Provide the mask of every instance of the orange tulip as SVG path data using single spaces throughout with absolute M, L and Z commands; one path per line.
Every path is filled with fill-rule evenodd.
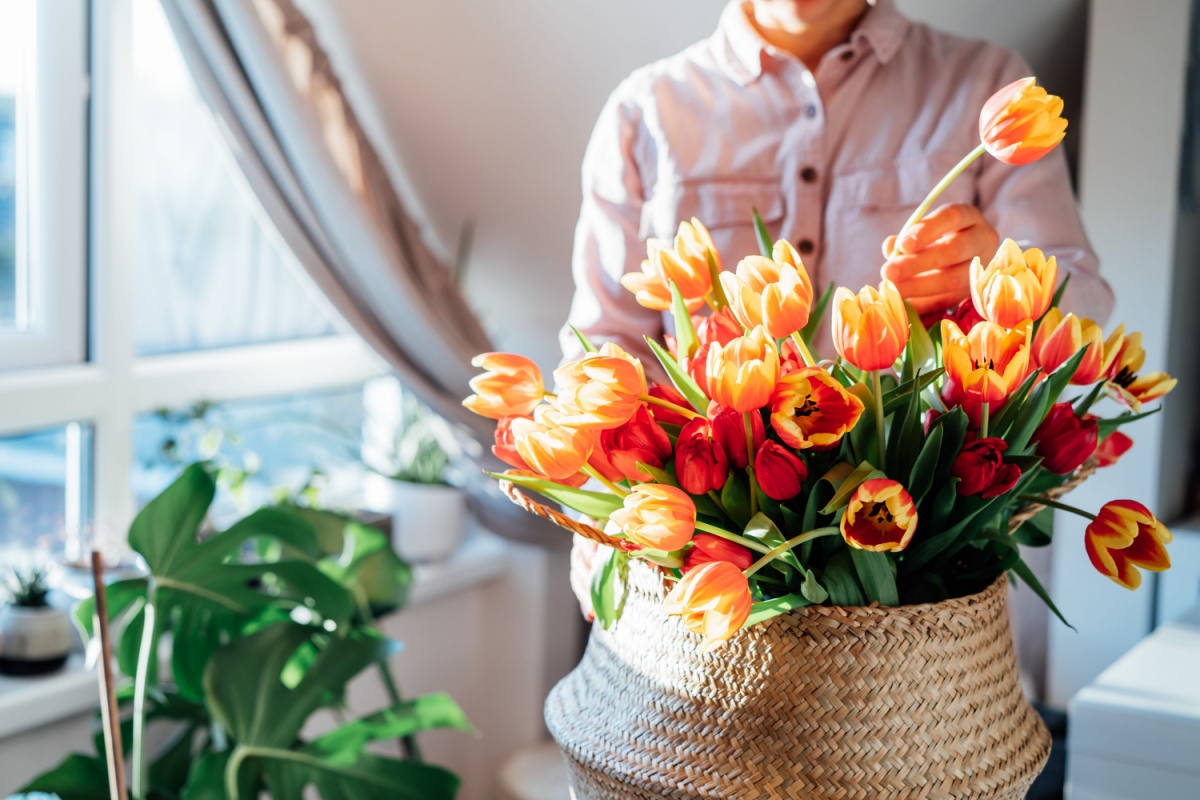
M 719 258 L 707 230 L 694 218 L 691 223 L 681 223 L 673 249 L 657 239 L 648 239 L 647 244 L 648 258 L 643 261 L 641 273 L 626 273 L 621 279 L 622 286 L 635 293 L 638 304 L 654 310 L 669 310 L 672 306 L 671 281 L 677 286 L 690 313 L 699 310 L 712 287 L 711 273 L 706 253 L 711 250 L 715 258 Z
M 999 90 L 985 103 L 979 118 L 980 137 L 988 152 L 999 160 L 1011 165 L 1018 166 L 1038 160 L 1055 147 L 1064 138 L 1067 121 L 1062 118 L 1063 102 L 1059 97 L 1050 95 L 1030 77 L 1018 80 Z
M 1106 371 L 1104 337 L 1100 326 L 1091 320 L 1078 318 L 1072 312 L 1065 315 L 1056 307 L 1052 307 L 1046 313 L 1034 338 L 1032 352 L 1035 364 L 1040 367 L 1048 374 L 1067 361 L 1085 345 L 1088 349 L 1070 382 L 1077 385 L 1090 385 L 1100 379 Z
M 1122 325 L 1117 328 L 1105 344 L 1105 361 L 1108 366 L 1108 387 L 1110 396 L 1139 413 L 1143 404 L 1160 398 L 1172 390 L 1178 381 L 1162 371 L 1141 375 L 1138 371 L 1144 366 L 1145 353 L 1141 345 L 1142 333 L 1134 333 L 1126 336 Z
M 481 354 L 472 359 L 472 365 L 488 371 L 471 379 L 469 384 L 474 394 L 463 401 L 463 406 L 482 416 L 498 420 L 506 416 L 523 416 L 531 414 L 545 394 L 542 376 L 536 364 L 524 356 L 508 353 L 489 352 Z
M 648 391 L 643 368 L 639 360 L 626 353 L 617 345 L 610 342 L 603 345 L 598 352 L 589 354 L 556 370 L 554 374 L 560 388 L 558 400 L 564 414 L 561 424 L 577 428 L 602 430 L 618 427 L 630 419 L 642 402 L 638 399 Z
M 862 401 L 849 392 L 823 369 L 814 367 L 799 369 L 785 375 L 779 381 L 772 395 L 770 423 L 783 442 L 799 450 L 809 449 L 824 450 L 835 446 L 856 424 L 864 408 Z
M 748 256 L 737 265 L 736 274 L 720 273 L 720 279 L 734 316 L 748 330 L 762 324 L 774 339 L 785 338 L 804 327 L 808 321 L 813 300 L 813 286 L 806 270 L 794 248 L 784 239 L 774 245 L 773 258 L 769 259 L 761 256 Z
M 1143 579 L 1136 566 L 1155 572 L 1162 572 L 1170 567 L 1170 559 L 1164 545 L 1173 541 L 1172 533 L 1143 505 L 1131 500 L 1115 500 L 1105 504 L 1085 532 L 1085 549 L 1092 563 L 1098 571 L 1128 589 L 1137 589 Z
M 1028 320 L 1036 320 L 1049 308 L 1056 288 L 1057 266 L 1055 257 L 1045 258 L 1041 250 L 1034 248 L 1023 251 L 1012 239 L 1005 239 L 985 269 L 978 257 L 973 260 L 970 269 L 970 285 L 971 295 L 976 311 L 985 319 L 1007 328 L 1014 328 Z
M 780 359 L 774 340 L 761 325 L 751 330 L 747 335 L 736 339 L 724 346 L 714 342 L 710 345 L 705 367 L 708 396 L 719 404 L 743 413 L 763 407 L 768 403 L 780 373 Z
M 878 290 L 869 286 L 865 287 L 856 295 L 844 287 L 839 287 L 833 298 L 833 336 L 835 347 L 841 356 L 860 369 L 868 371 L 878 370 L 891 366 L 899 356 L 908 342 L 909 322 L 901 296 L 892 281 L 884 280 Z
M 918 516 L 912 498 L 900 483 L 886 478 L 867 480 L 857 488 L 846 508 L 840 527 L 844 539 L 852 548 L 874 551 L 901 551 L 909 544 L 917 528 Z
M 685 625 L 693 632 L 705 638 L 699 652 L 708 652 L 720 647 L 742 627 L 749 616 L 752 602 L 747 578 L 737 566 L 727 561 L 710 561 L 689 571 L 665 598 L 663 607 L 668 615 L 681 615 Z
M 588 460 L 594 446 L 594 436 L 591 432 L 562 425 L 562 412 L 552 404 L 543 404 L 536 409 L 533 418 L 519 417 L 511 420 L 510 431 L 517 453 L 531 470 L 555 481 L 568 480 L 581 470 Z
M 965 335 L 953 321 L 942 320 L 943 362 L 953 389 L 947 393 L 947 399 L 954 403 L 961 399 L 954 395 L 959 390 L 976 402 L 989 404 L 990 409 L 996 410 L 1029 374 L 1030 325 L 1026 324 L 1011 331 L 987 320 L 977 324 Z
M 663 551 L 672 551 L 681 549 L 691 540 L 695 527 L 697 513 L 694 502 L 680 489 L 664 484 L 645 483 L 637 486 L 624 498 L 623 507 L 610 514 L 610 519 L 621 528 L 629 539 L 641 546 Z

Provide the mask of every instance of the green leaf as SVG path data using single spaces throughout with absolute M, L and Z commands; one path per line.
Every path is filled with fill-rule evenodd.
M 994 437 L 1005 438 L 1008 434 L 1039 376 L 1039 370 L 1033 370 L 1003 404 L 998 412 L 990 420 L 989 429 L 989 435 Z
M 706 249 L 706 257 L 709 268 L 711 285 L 718 308 L 725 309 L 729 304 L 728 299 L 725 293 L 720 278 L 721 270 L 716 261 L 714 254 L 711 249 Z
M 909 401 L 911 392 L 915 390 L 918 394 L 927 387 L 933 385 L 938 378 L 944 373 L 944 369 L 939 368 L 927 373 L 922 373 L 919 377 L 900 383 L 893 388 L 889 389 L 885 387 L 883 394 L 884 413 L 885 417 L 900 408 Z M 861 419 L 856 428 L 862 424 Z
M 520 475 L 509 475 L 498 473 L 486 472 L 490 476 L 499 480 L 506 480 L 518 485 L 532 490 L 555 502 L 559 503 L 592 518 L 605 519 L 624 504 L 622 498 L 610 493 L 594 492 L 561 485 L 548 480 Z
M 1075 403 L 1075 411 L 1076 415 L 1082 418 L 1091 408 L 1105 390 L 1106 382 L 1102 381 L 1096 383 L 1092 390 L 1085 396 Z
M 1101 439 L 1105 438 L 1122 426 L 1131 422 L 1151 416 L 1161 411 L 1161 406 L 1151 410 L 1135 414 L 1128 412 L 1122 414 L 1116 417 L 1107 419 L 1099 419 L 1098 424 L 1099 436 Z
M 144 599 L 148 584 L 146 578 L 131 578 L 114 582 L 106 586 L 107 608 L 110 622 L 117 620 L 140 599 Z M 95 613 L 95 596 L 90 596 L 77 603 L 72 612 L 73 620 L 83 636 L 89 639 L 93 636 L 93 628 Z
M 672 298 L 672 310 L 675 326 L 677 362 L 682 369 L 684 365 L 684 361 L 694 355 L 699 346 L 699 341 L 691 317 L 681 293 L 674 281 L 669 282 Z
M 768 547 L 774 548 L 785 543 L 786 538 L 773 520 L 760 511 L 752 518 L 743 531 L 744 536 L 761 542 Z M 789 550 L 780 556 L 783 561 L 799 571 L 803 569 L 794 552 Z
M 654 482 L 659 484 L 672 486 L 678 488 L 679 486 L 676 477 L 666 470 L 643 462 L 637 461 L 636 468 L 641 471 L 652 476 Z
M 885 477 L 882 473 L 875 469 L 869 462 L 863 461 L 838 486 L 831 500 L 821 509 L 820 513 L 828 515 L 848 505 L 851 497 L 857 488 L 864 482 L 873 478 Z
M 197 759 L 189 774 L 188 781 L 181 796 L 182 800 L 229 800 L 225 784 L 225 772 L 231 753 L 230 751 L 204 753 Z M 247 798 L 253 797 L 257 783 L 247 771 L 239 782 L 239 796 Z
M 1052 373 L 1034 389 L 1025 405 L 1020 411 L 1008 439 L 1009 451 L 1015 455 L 1022 455 L 1032 436 L 1073 376 L 1088 349 L 1083 347 Z
M 1044 601 L 1052 612 L 1069 628 L 1076 630 L 1065 618 L 1054 603 L 1049 594 L 1028 565 L 1023 559 L 1018 558 L 1017 562 L 1013 565 L 1012 570 L 1018 576 Z
M 1051 543 L 1053 534 L 1053 509 L 1044 508 L 1020 526 L 1012 535 L 1013 542 L 1035 547 L 1047 546 Z
M 910 484 L 912 467 L 922 449 L 923 439 L 922 407 L 920 401 L 921 396 L 919 392 L 912 392 L 909 396 L 910 400 L 903 416 L 898 421 L 894 419 L 888 444 L 888 464 L 895 478 L 906 484 Z
M 176 732 L 159 748 L 154 760 L 148 766 L 148 783 L 152 792 L 171 797 L 178 796 L 186 784 L 193 762 L 193 751 L 197 732 L 202 728 L 194 723 Z
M 583 349 L 585 353 L 594 353 L 599 351 L 582 332 L 578 330 L 575 326 L 568 324 L 568 326 L 576 337 Z
M 303 786 L 312 785 L 323 800 L 356 800 L 360 798 L 389 798 L 393 800 L 454 800 L 461 782 L 454 774 L 440 767 L 383 757 L 364 752 L 346 751 L 326 752 L 315 742 L 296 751 L 280 750 L 256 751 L 257 759 L 265 763 L 268 788 L 274 798 L 298 798 L 304 796 Z
M 752 208 L 755 233 L 761 256 L 771 258 L 773 254 L 773 241 L 759 212 L 756 208 Z
M 800 335 L 807 345 L 811 348 L 815 337 L 821 326 L 825 313 L 836 288 L 836 283 L 831 281 L 825 287 L 820 296 L 810 310 L 808 322 L 800 331 Z
M 829 594 L 829 600 L 834 606 L 866 606 L 867 600 L 858 582 L 856 570 L 848 547 L 829 560 L 822 575 L 823 583 Z
M 107 766 L 99 758 L 77 754 L 70 754 L 57 767 L 38 776 L 18 791 L 25 793 L 43 792 L 55 794 L 62 800 L 96 800 L 107 796 L 108 786 Z
M 789 594 L 784 596 L 765 601 L 752 604 L 750 614 L 743 626 L 744 629 L 791 611 L 812 604 L 809 600 L 800 594 Z
M 202 464 L 192 464 L 169 486 L 142 509 L 131 524 L 128 539 L 130 546 L 145 559 L 151 573 L 157 575 L 169 573 L 174 561 L 189 545 L 195 545 L 197 533 L 215 494 L 215 480 Z
M 933 370 L 936 365 L 936 353 L 933 342 L 918 313 L 910 302 L 906 301 L 904 303 L 909 323 L 909 337 L 904 356 L 906 366 L 910 369 L 909 378 L 913 375 Z
M 627 554 L 614 548 L 605 548 L 600 551 L 604 560 L 599 569 L 593 571 L 590 589 L 591 600 L 596 619 L 606 631 L 620 619 L 626 593 L 622 576 L 626 571 L 628 558 Z
M 937 487 L 945 485 L 950 478 L 954 460 L 962 449 L 969 423 L 966 413 L 960 408 L 956 407 L 949 412 L 938 416 L 934 421 L 931 431 L 938 428 L 942 429 L 943 433 L 942 444 L 934 474 L 932 486 Z
M 850 554 L 857 574 L 869 600 L 878 602 L 884 606 L 899 606 L 899 599 L 894 570 L 896 565 L 886 553 L 850 548 Z
M 461 708 L 447 693 L 432 693 L 416 698 L 342 725 L 317 738 L 313 744 L 325 752 L 361 751 L 370 741 L 397 739 L 426 731 L 438 729 L 452 729 L 470 733 L 474 728 Z
M 683 370 L 680 366 L 661 345 L 648 335 L 645 340 L 668 375 L 676 389 L 684 396 L 695 411 L 701 414 L 706 414 L 709 402 L 707 397 L 687 372 Z
M 801 594 L 813 604 L 822 604 L 829 596 L 829 592 L 819 583 L 815 573 L 810 569 L 804 570 L 804 580 L 801 589 Z
M 405 605 L 412 582 L 412 569 L 394 550 L 388 535 L 372 527 L 349 520 L 344 527 L 343 546 L 339 554 L 318 561 L 318 566 L 350 592 L 362 604 L 366 606 L 372 617 L 380 617 Z
M 738 525 L 743 526 L 747 525 L 751 519 L 750 508 L 750 492 L 748 479 L 742 471 L 736 469 L 729 476 L 720 494 L 722 504 L 725 509 L 726 515 Z
M 909 481 L 908 490 L 915 504 L 919 505 L 933 484 L 933 479 L 940 455 L 944 431 L 943 426 L 933 426 L 913 465 Z

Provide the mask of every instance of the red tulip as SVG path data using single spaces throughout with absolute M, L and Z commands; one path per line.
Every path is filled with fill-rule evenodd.
M 1036 445 L 1036 453 L 1043 458 L 1042 466 L 1054 474 L 1065 475 L 1074 471 L 1096 452 L 1098 441 L 1098 426 L 1095 419 L 1080 419 L 1068 402 L 1054 405 L 1032 437 Z
M 724 449 L 729 465 L 737 469 L 745 469 L 749 463 L 749 454 L 747 446 L 743 415 L 730 408 L 721 408 L 714 416 L 711 412 L 713 437 Z M 764 425 L 761 414 L 757 412 L 751 412 L 753 449 L 756 453 L 766 438 Z
M 968 443 L 954 460 L 951 470 L 952 474 L 960 479 L 957 489 L 959 495 L 966 496 L 980 495 L 984 499 L 994 498 L 1011 490 L 1022 474 L 1021 470 L 1016 464 L 1004 463 L 1002 455 L 1008 445 L 1003 439 L 990 437 Z
M 712 425 L 706 419 L 698 418 L 687 423 L 683 428 L 676 443 L 675 460 L 676 475 L 681 488 L 693 495 L 700 495 L 723 487 L 728 476 L 729 468 L 728 460 L 724 449 L 712 439 L 713 433 Z
M 687 551 L 681 572 L 686 574 L 693 569 L 705 563 L 720 561 L 731 563 L 743 571 L 749 568 L 755 560 L 754 555 L 748 548 L 715 535 L 704 533 L 696 533 L 691 541 L 694 546 Z
M 1118 431 L 1114 431 L 1099 444 L 1095 454 L 1099 467 L 1106 467 L 1115 464 L 1125 452 L 1133 446 L 1134 442 L 1130 437 Z
M 602 431 L 599 436 L 598 449 L 602 451 L 621 477 L 633 481 L 653 481 L 653 476 L 638 469 L 637 462 L 661 468 L 672 455 L 672 448 L 670 440 L 666 433 L 652 417 L 647 407 L 644 403 L 635 412 L 629 421 L 614 429 Z
M 769 439 L 758 449 L 755 460 L 755 476 L 762 491 L 769 497 L 778 501 L 784 501 L 792 498 L 799 494 L 803 483 L 808 477 L 808 471 L 803 461 L 788 449 Z
M 649 396 L 666 401 L 684 408 L 690 408 L 688 401 L 672 386 L 657 383 L 650 386 L 648 392 Z M 650 413 L 658 423 L 683 426 L 690 420 L 677 412 L 660 406 L 652 405 L 649 409 Z

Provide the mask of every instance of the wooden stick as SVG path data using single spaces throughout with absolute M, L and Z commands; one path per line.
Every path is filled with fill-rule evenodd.
M 100 639 L 101 649 L 99 676 L 102 694 L 102 715 L 111 800 L 127 800 L 126 779 L 124 765 L 124 753 L 121 734 L 119 706 L 116 699 L 115 680 L 112 664 L 112 653 L 108 622 L 106 588 L 103 580 L 104 566 L 100 551 L 92 550 L 92 567 L 95 590 L 95 618 L 94 629 Z

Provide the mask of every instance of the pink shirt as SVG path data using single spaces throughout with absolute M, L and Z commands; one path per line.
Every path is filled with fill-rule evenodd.
M 618 281 L 625 272 L 640 270 L 647 237 L 672 240 L 679 221 L 697 217 L 709 228 L 728 269 L 757 250 L 750 209 L 757 208 L 773 236 L 795 243 L 817 287 L 831 281 L 855 289 L 880 282 L 881 241 L 898 230 L 936 181 L 978 144 L 978 113 L 992 92 L 1032 72 L 1020 56 L 993 44 L 945 34 L 901 16 L 890 0 L 876 0 L 847 42 L 826 53 L 815 71 L 768 44 L 751 24 L 740 0 L 726 6 L 714 35 L 680 53 L 637 70 L 614 91 L 600 115 L 582 164 L 583 202 L 576 233 L 573 263 L 576 290 L 568 321 L 597 341 L 613 340 L 654 364 L 641 336 L 662 334 L 665 315 L 640 307 Z M 1057 257 L 1060 273 L 1071 273 L 1067 306 L 1101 323 L 1112 310 L 1113 293 L 1102 277 L 1077 212 L 1061 147 L 1040 161 L 1014 168 L 985 155 L 951 185 L 936 203 L 967 203 L 977 205 L 999 234 Z M 574 355 L 581 349 L 565 326 L 560 340 L 565 354 Z M 827 325 L 816 345 L 822 355 L 834 354 Z

